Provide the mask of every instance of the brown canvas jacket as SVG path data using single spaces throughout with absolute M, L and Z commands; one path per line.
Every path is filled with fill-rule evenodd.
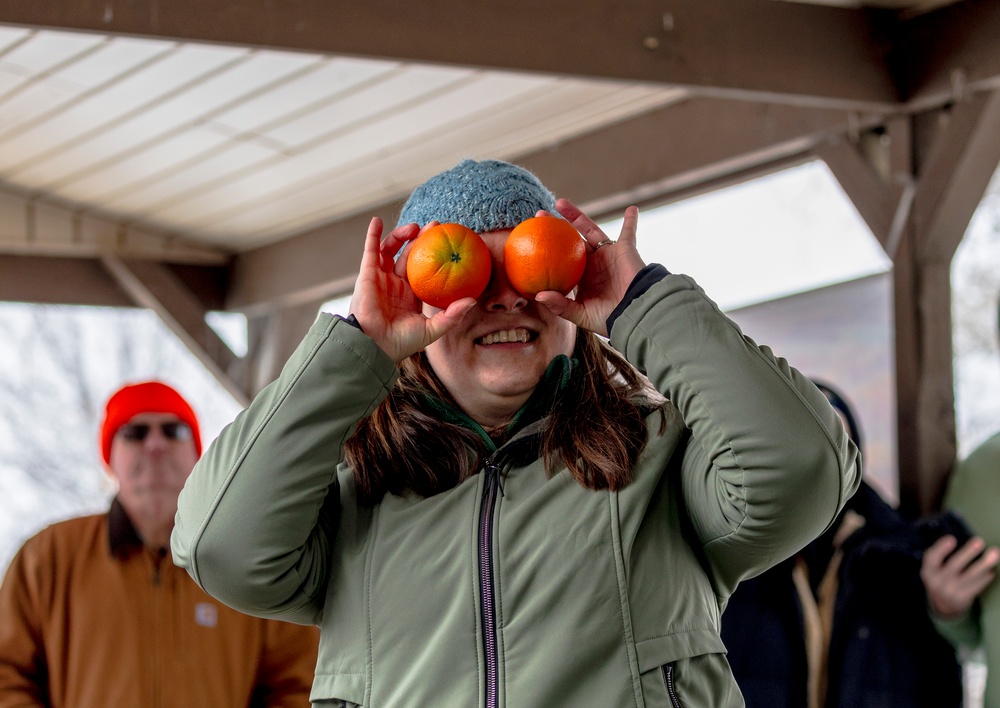
M 278 708 L 306 707 L 315 666 L 318 629 L 251 617 L 226 607 L 203 592 L 184 571 L 173 564 L 166 550 L 161 555 L 143 547 L 122 507 L 115 500 L 109 513 L 74 519 L 52 525 L 27 541 L 11 563 L 0 587 L 0 708 L 47 706 L 54 708 L 219 708 L 251 706 Z

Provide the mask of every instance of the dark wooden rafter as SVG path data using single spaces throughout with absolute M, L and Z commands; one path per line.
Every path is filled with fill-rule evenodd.
M 24 255 L 0 255 L 0 301 L 24 302 L 38 304 L 69 304 L 94 306 L 127 307 L 134 306 L 134 302 L 114 281 L 109 279 L 106 271 L 96 259 L 30 256 Z
M 996 40 L 1000 33 L 1000 5 L 993 0 L 965 0 L 898 23 L 886 32 L 890 40 L 886 62 L 900 93 L 901 101 L 915 111 L 964 99 L 981 90 L 991 90 L 1000 86 L 1000 48 Z
M 245 364 L 211 328 L 206 322 L 207 306 L 168 267 L 154 262 L 121 258 L 108 254 L 100 259 L 102 264 L 117 283 L 134 300 L 133 304 L 153 310 L 241 405 L 249 403 L 251 392 L 246 380 Z
M 636 0 L 626 3 L 609 0 L 557 0 L 519 5 L 492 0 L 471 4 L 457 0 L 429 0 L 425 2 L 349 0 L 305 0 L 265 3 L 250 0 L 177 0 L 166 6 L 156 0 L 54 0 L 44 3 L 10 0 L 0 5 L 0 23 L 370 57 L 660 83 L 690 87 L 713 95 L 841 108 L 870 109 L 893 105 L 900 99 L 883 59 L 884 40 L 866 11 L 763 0 Z
M 11 0 L 0 5 L 0 24 L 6 24 L 336 54 L 670 84 L 688 88 L 701 94 L 755 101 L 879 111 L 906 104 L 923 110 L 972 92 L 996 86 L 1000 76 L 1000 49 L 994 39 L 1000 31 L 1000 6 L 991 0 L 966 0 L 911 18 L 902 13 L 763 0 L 675 0 L 667 6 L 657 0 L 637 0 L 624 4 L 608 0 L 561 0 L 518 7 L 494 0 L 469 5 L 458 0 L 433 0 L 425 3 L 309 0 L 263 3 L 252 0 L 178 0 L 167 7 L 155 0 L 54 0 L 45 3 Z M 517 37 L 517 51 L 511 51 L 510 37 Z
M 859 145 L 845 137 L 824 142 L 817 146 L 815 154 L 826 163 L 875 237 L 888 253 L 888 244 L 896 209 L 897 201 L 890 182 L 874 167 L 871 160 L 862 151 Z M 886 135 L 876 133 L 873 139 L 878 140 Z
M 62 204 L 50 197 L 43 199 L 0 183 L 0 254 L 23 255 L 91 259 L 103 254 L 169 263 L 209 265 L 225 265 L 230 257 L 220 249 L 200 244 L 195 240 L 155 231 L 116 220 L 111 217 L 81 212 L 78 207 Z
M 914 218 L 922 225 L 918 251 L 921 259 L 950 261 L 962 238 L 972 214 L 980 202 L 986 186 L 996 170 L 1000 154 L 1000 90 L 978 95 L 932 114 L 939 134 L 921 153 L 925 155 L 918 166 L 920 184 L 914 204 Z

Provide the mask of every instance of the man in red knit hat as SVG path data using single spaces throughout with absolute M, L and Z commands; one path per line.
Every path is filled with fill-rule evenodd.
M 170 559 L 169 542 L 179 493 L 201 453 L 200 431 L 194 410 L 176 390 L 156 380 L 124 386 L 109 398 L 100 435 L 101 454 L 119 489 L 107 513 L 56 523 L 27 541 L 12 562 L 0 587 L 0 707 L 43 706 L 74 708 L 138 708 L 144 706 L 234 708 L 247 706 L 308 707 L 319 636 L 316 628 L 251 617 L 230 609 L 208 596 Z

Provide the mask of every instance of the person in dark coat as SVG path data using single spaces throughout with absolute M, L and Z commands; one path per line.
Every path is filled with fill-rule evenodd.
M 937 633 L 928 615 L 926 593 L 919 574 L 924 545 L 919 532 L 921 522 L 909 522 L 864 481 L 829 530 L 802 551 L 759 576 L 740 584 L 728 603 L 722 618 L 722 637 L 727 648 L 729 662 L 749 708 L 957 708 L 962 705 L 962 670 L 951 645 Z M 855 416 L 843 396 L 827 385 L 814 381 L 841 415 L 853 441 L 862 450 L 861 434 Z

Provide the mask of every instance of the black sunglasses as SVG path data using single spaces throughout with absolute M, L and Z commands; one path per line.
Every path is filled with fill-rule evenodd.
M 164 422 L 159 424 L 135 423 L 125 424 L 119 428 L 118 433 L 124 439 L 129 441 L 138 442 L 144 441 L 152 428 L 157 425 L 165 438 L 171 440 L 187 440 L 192 438 L 192 429 L 184 422 Z

